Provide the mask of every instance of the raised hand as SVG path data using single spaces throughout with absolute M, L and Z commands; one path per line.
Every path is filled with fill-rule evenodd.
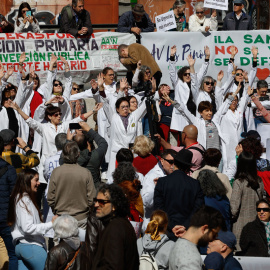
M 242 145 L 240 144 L 238 144 L 235 149 L 237 157 L 238 156 L 243 152 L 243 150 Z
M 79 121 L 79 125 L 80 125 L 82 130 L 88 132 L 90 130 L 90 126 L 86 123 L 88 122 L 81 121 L 80 123 Z
M 243 71 L 243 76 L 246 82 L 247 80 L 248 82 L 248 72 L 247 71 Z
M 10 66 L 9 67 L 7 71 L 7 74 L 9 78 L 13 73 L 14 71 L 14 66 L 12 65 Z
M 122 78 L 120 81 L 120 91 L 124 91 L 127 86 L 127 78 Z
M 139 69 L 141 69 L 141 62 L 143 61 L 139 60 L 137 63 L 137 69 L 141 70 Z
M 170 55 L 173 56 L 176 54 L 177 49 L 176 45 L 173 45 L 170 50 Z
M 101 74 L 98 74 L 97 79 L 97 83 L 99 88 L 103 88 L 104 78 L 104 77 L 103 73 L 99 73 Z
M 26 59 L 26 55 L 24 51 L 20 56 L 19 61 L 19 63 L 23 63 Z
M 193 59 L 193 58 L 190 53 L 187 58 L 188 63 L 191 68 L 192 65 L 193 67 L 195 63 L 195 59 Z
M 32 82 L 33 81 L 35 77 L 35 73 L 33 68 L 31 65 L 29 73 L 29 81 Z
M 93 79 L 90 81 L 91 86 L 93 90 L 97 90 L 98 86 L 97 82 Z
M 252 88 L 250 87 L 252 86 L 248 86 L 247 94 L 250 96 L 253 94 L 254 89 Z
M 224 73 L 223 70 L 220 70 L 217 77 L 217 81 L 222 81 L 223 77 L 224 77 Z
M 55 64 L 57 61 L 58 57 L 54 54 L 51 55 L 50 64 Z
M 71 133 L 70 127 L 69 129 L 68 127 L 67 134 L 67 140 L 70 141 L 72 140 L 74 135 L 75 135 L 75 133 Z
M 205 54 L 205 58 L 208 59 L 210 58 L 210 50 L 208 46 L 205 46 L 204 49 Z
M 231 58 L 234 58 L 238 51 L 236 47 L 233 45 L 232 45 L 230 49 L 231 54 Z
M 258 47 L 254 46 L 253 45 L 251 51 L 253 55 L 253 58 L 257 58 L 258 51 Z
M 0 86 L 1 84 L 1 79 L 3 78 L 5 74 L 5 70 L 3 66 L 1 64 L 0 67 Z
M 155 93 L 156 89 L 156 81 L 154 77 L 153 76 L 151 80 L 152 86 L 152 93 Z

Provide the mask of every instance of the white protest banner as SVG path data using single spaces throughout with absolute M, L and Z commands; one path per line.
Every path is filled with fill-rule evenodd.
M 173 11 L 170 11 L 155 17 L 156 27 L 157 31 L 159 32 L 163 32 L 176 28 L 176 24 L 175 17 Z
M 224 76 L 223 83 L 226 81 L 226 73 L 227 67 L 230 57 L 230 46 L 235 45 L 239 51 L 235 57 L 235 65 L 244 70 L 249 71 L 252 64 L 252 55 L 251 50 L 252 46 L 258 47 L 258 62 L 257 76 L 256 80 L 265 80 L 270 84 L 270 35 L 269 30 L 254 30 L 252 31 L 224 31 L 210 32 L 210 35 L 206 37 L 201 33 L 197 32 L 189 32 L 185 33 L 179 32 L 153 33 L 142 33 L 141 44 L 147 48 L 153 56 L 161 69 L 163 74 L 161 79 L 161 83 L 166 83 L 171 86 L 171 83 L 169 75 L 169 69 L 170 49 L 173 45 L 177 45 L 176 62 L 177 69 L 188 65 L 187 57 L 190 53 L 196 60 L 195 67 L 195 71 L 198 72 L 204 60 L 204 46 L 209 46 L 211 54 L 210 59 L 210 63 L 207 74 L 216 79 L 219 71 L 224 70 L 225 78 Z
M 209 8 L 221 10 L 228 10 L 228 0 L 204 0 L 204 6 L 205 8 Z
M 118 58 L 118 46 L 123 43 L 128 45 L 136 42 L 135 36 L 132 34 L 108 32 L 102 32 L 100 33 L 94 33 L 90 39 L 75 39 L 71 34 L 56 33 L 14 33 L 0 34 L 0 59 L 6 70 L 10 65 L 14 65 L 15 72 L 17 73 L 20 54 L 26 51 L 26 60 L 23 67 L 25 72 L 29 72 L 30 67 L 32 66 L 41 79 L 46 77 L 49 66 L 50 59 L 52 54 L 59 56 L 63 56 L 69 63 L 73 78 L 80 80 L 83 82 L 89 81 L 89 77 L 90 71 L 99 71 L 106 67 L 112 67 L 115 71 L 126 70 L 120 62 Z M 58 72 L 64 72 L 64 66 L 61 60 L 58 64 Z

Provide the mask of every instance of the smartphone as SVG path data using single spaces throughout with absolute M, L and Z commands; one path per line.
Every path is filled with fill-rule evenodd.
M 267 94 L 266 96 L 260 97 L 259 96 L 259 101 L 269 101 L 269 97 Z
M 27 17 L 31 17 L 31 11 L 26 11 L 26 15 Z
M 79 123 L 70 123 L 69 126 L 70 130 L 79 129 L 81 129 L 81 125 L 80 127 Z

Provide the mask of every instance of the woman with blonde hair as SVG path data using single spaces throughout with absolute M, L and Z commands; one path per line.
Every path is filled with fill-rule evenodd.
M 145 135 L 141 135 L 136 137 L 135 142 L 134 140 L 133 152 L 138 155 L 135 159 L 134 157 L 133 166 L 136 168 L 137 172 L 141 173 L 145 175 L 156 165 L 159 160 L 159 158 L 151 154 L 152 150 L 153 150 L 155 145 L 153 141 Z
M 175 243 L 169 239 L 166 234 L 168 223 L 168 216 L 164 211 L 160 210 L 155 210 L 152 214 L 150 221 L 145 232 L 145 235 L 141 238 L 137 240 L 137 244 L 139 256 L 140 256 L 144 253 L 149 253 L 154 257 L 159 269 L 169 269 L 169 256 L 172 249 Z

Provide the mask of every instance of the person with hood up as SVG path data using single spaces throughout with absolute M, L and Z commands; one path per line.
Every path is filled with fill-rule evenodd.
M 137 245 L 139 256 L 141 256 L 144 252 L 148 252 L 154 257 L 159 269 L 169 269 L 169 256 L 171 251 L 174 246 L 174 242 L 168 238 L 166 234 L 168 223 L 168 216 L 164 211 L 160 210 L 155 210 L 152 215 L 150 223 L 148 224 L 147 228 L 143 237 L 137 240 Z

